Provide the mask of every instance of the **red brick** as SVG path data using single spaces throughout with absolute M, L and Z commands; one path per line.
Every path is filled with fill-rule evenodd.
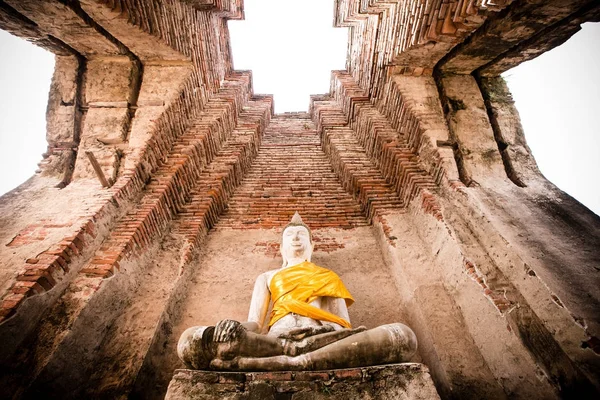
M 335 370 L 334 372 L 334 376 L 336 379 L 343 380 L 357 380 L 362 379 L 363 375 L 362 376 L 362 371 L 359 369 L 345 369 L 341 370 Z
M 1 307 L 5 309 L 15 309 L 24 301 L 27 296 L 23 294 L 9 294 L 2 299 Z
M 327 372 L 310 371 L 307 371 L 303 372 L 296 372 L 294 376 L 294 380 L 299 381 L 328 381 L 329 379 L 329 373 Z
M 253 380 L 278 381 L 291 381 L 293 377 L 291 372 L 258 372 L 253 374 Z

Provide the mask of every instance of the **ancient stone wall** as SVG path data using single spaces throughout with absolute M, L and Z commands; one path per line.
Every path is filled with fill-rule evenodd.
M 382 399 L 432 400 L 439 399 L 428 373 L 422 364 L 405 363 L 386 367 L 375 367 L 313 372 L 296 372 L 229 373 L 206 371 L 177 370 L 165 399 L 172 400 L 193 398 L 218 399 L 233 399 L 241 397 L 269 400 L 284 396 L 293 400 L 312 399 L 349 400 Z
M 297 210 L 314 230 L 315 262 L 339 273 L 357 301 L 350 311 L 353 324 L 373 326 L 398 320 L 412 326 L 420 342 L 415 361 L 427 364 L 441 398 L 596 398 L 600 389 L 600 218 L 543 179 L 527 146 L 517 111 L 499 73 L 565 41 L 583 21 L 599 20 L 600 6 L 591 0 L 533 2 L 524 0 L 336 1 L 335 25 L 350 27 L 347 70 L 332 72 L 330 93 L 313 96 L 308 114 L 273 115 L 272 98 L 253 94 L 251 72 L 232 70 L 227 21 L 244 17 L 242 1 L 58 0 L 30 1 L 0 0 L 0 27 L 56 53 L 57 61 L 48 104 L 48 149 L 35 176 L 0 199 L 0 394 L 10 398 L 121 397 L 163 398 L 174 370 L 181 367 L 174 348 L 181 332 L 191 325 L 212 325 L 222 318 L 245 319 L 254 278 L 261 272 L 279 267 L 279 237 L 281 228 Z

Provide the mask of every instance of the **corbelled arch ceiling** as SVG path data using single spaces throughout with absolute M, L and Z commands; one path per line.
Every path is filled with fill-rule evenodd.
M 590 396 L 599 392 L 600 286 L 598 280 L 600 224 L 597 217 L 542 178 L 525 142 L 518 115 L 500 73 L 565 41 L 586 21 L 600 20 L 600 6 L 593 0 L 509 1 L 475 0 L 335 1 L 334 25 L 350 27 L 347 70 L 332 72 L 330 94 L 312 96 L 309 113 L 273 115 L 272 97 L 254 95 L 250 71 L 233 71 L 226 20 L 244 18 L 242 1 L 176 0 L 0 0 L 0 27 L 57 54 L 47 113 L 48 150 L 35 177 L 0 200 L 0 285 L 2 301 L 0 312 L 0 389 L 5 396 L 162 396 L 177 361 L 174 354 L 181 300 L 196 287 L 195 273 L 209 234 L 219 227 L 261 231 L 281 227 L 297 209 L 316 231 L 323 254 L 345 248 L 332 230 L 346 228 L 349 240 L 371 226 L 398 292 L 404 315 L 420 339 L 420 360 L 428 365 L 442 398 L 476 398 Z M 276 243 L 256 244 L 276 251 Z

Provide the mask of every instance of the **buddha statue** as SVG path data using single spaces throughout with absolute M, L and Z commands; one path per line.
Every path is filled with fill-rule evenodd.
M 416 351 L 417 345 L 416 337 L 410 328 L 400 323 L 387 324 L 368 330 L 363 326 L 352 328 L 347 308 L 354 300 L 338 276 L 334 272 L 311 263 L 313 247 L 311 231 L 297 212 L 283 231 L 281 244 L 282 268 L 262 273 L 257 279 L 252 294 L 248 322 L 242 322 L 225 319 L 210 327 L 198 326 L 189 328 L 181 335 L 177 350 L 179 356 L 188 368 L 239 371 L 317 370 L 360 367 L 408 361 Z M 268 323 L 268 333 L 261 334 L 271 302 L 273 303 Z

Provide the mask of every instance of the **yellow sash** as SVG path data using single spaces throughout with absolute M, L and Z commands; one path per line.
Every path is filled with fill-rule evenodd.
M 328 269 L 320 267 L 312 263 L 306 261 L 300 264 L 282 269 L 273 276 L 270 285 L 271 294 L 274 302 L 270 320 L 269 327 L 289 313 L 294 313 L 317 320 L 334 322 L 346 328 L 351 328 L 350 322 L 338 316 L 309 304 L 317 298 L 324 296 L 344 298 L 348 307 L 355 301 L 342 282 L 338 275 Z

